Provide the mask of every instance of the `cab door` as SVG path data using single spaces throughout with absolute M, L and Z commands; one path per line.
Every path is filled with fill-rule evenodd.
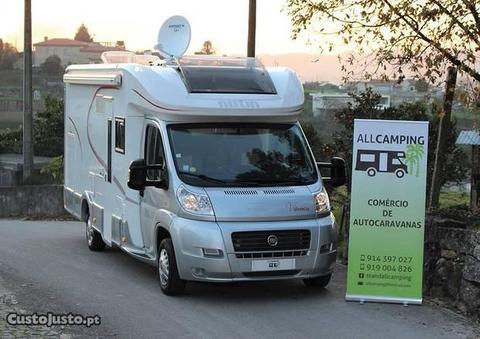
M 140 213 L 142 232 L 146 252 L 152 256 L 155 252 L 156 239 L 155 228 L 156 224 L 162 217 L 169 206 L 167 187 L 146 186 L 140 199 Z M 148 121 L 145 127 L 144 159 L 147 166 L 157 166 L 159 169 L 151 169 L 147 170 L 147 181 L 159 181 L 162 171 L 167 174 L 167 167 L 164 144 L 164 137 L 158 124 L 153 121 Z

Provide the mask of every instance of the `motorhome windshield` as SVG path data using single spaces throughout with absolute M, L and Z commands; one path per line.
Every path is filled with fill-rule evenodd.
M 314 183 L 317 179 L 317 174 L 315 166 L 300 129 L 297 125 L 293 124 L 213 124 L 175 124 L 169 126 L 169 136 L 176 168 L 181 180 L 188 184 L 198 186 L 241 186 L 306 185 Z

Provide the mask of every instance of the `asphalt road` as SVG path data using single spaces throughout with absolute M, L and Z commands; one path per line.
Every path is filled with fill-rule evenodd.
M 90 252 L 85 244 L 84 225 L 78 222 L 22 221 L 0 219 L 0 282 L 16 294 L 19 304 L 29 311 L 62 313 L 99 314 L 103 322 L 99 327 L 83 328 L 69 328 L 69 332 L 79 337 L 172 338 L 455 338 L 476 337 L 474 325 L 453 312 L 431 305 L 405 307 L 400 305 L 348 303 L 344 301 L 345 287 L 345 267 L 339 266 L 331 284 L 324 290 L 307 289 L 301 281 L 292 281 L 228 284 L 221 285 L 190 283 L 184 295 L 176 297 L 165 297 L 158 288 L 156 269 L 136 261 L 120 251 L 111 249 L 101 253 Z

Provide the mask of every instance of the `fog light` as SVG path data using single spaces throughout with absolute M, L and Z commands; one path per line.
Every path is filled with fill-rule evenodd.
M 215 249 L 203 248 L 203 254 L 206 256 L 222 256 L 222 251 L 219 249 Z
M 331 252 L 333 249 L 333 243 L 329 243 L 322 245 L 320 248 L 320 253 L 329 252 Z
M 192 267 L 192 273 L 194 276 L 201 277 L 205 276 L 205 270 L 202 268 L 198 268 L 194 267 L 193 269 Z

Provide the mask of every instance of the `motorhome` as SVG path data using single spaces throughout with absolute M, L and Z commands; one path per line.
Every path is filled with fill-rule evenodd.
M 336 257 L 336 226 L 325 185 L 341 185 L 345 179 L 344 162 L 336 157 L 331 163 L 317 164 L 298 121 L 304 102 L 303 86 L 292 70 L 280 67 L 267 68 L 254 58 L 182 57 L 182 52 L 170 52 L 171 60 L 163 61 L 156 57 L 114 52 L 103 56 L 104 64 L 68 66 L 65 75 L 65 209 L 86 223 L 87 246 L 94 251 L 102 250 L 107 246 L 116 247 L 145 262 L 157 266 L 161 291 L 170 295 L 181 292 L 187 281 L 224 282 L 302 278 L 307 286 L 326 286 L 330 280 Z M 322 179 L 319 167 L 328 169 L 331 175 Z M 169 28 L 186 26 L 170 22 Z
M 357 150 L 357 158 L 355 170 L 362 171 L 366 171 L 367 175 L 371 177 L 375 176 L 377 172 L 384 173 L 394 173 L 399 178 L 403 178 L 408 172 L 408 166 L 402 161 L 407 157 L 404 151 L 375 150 L 374 150 Z

